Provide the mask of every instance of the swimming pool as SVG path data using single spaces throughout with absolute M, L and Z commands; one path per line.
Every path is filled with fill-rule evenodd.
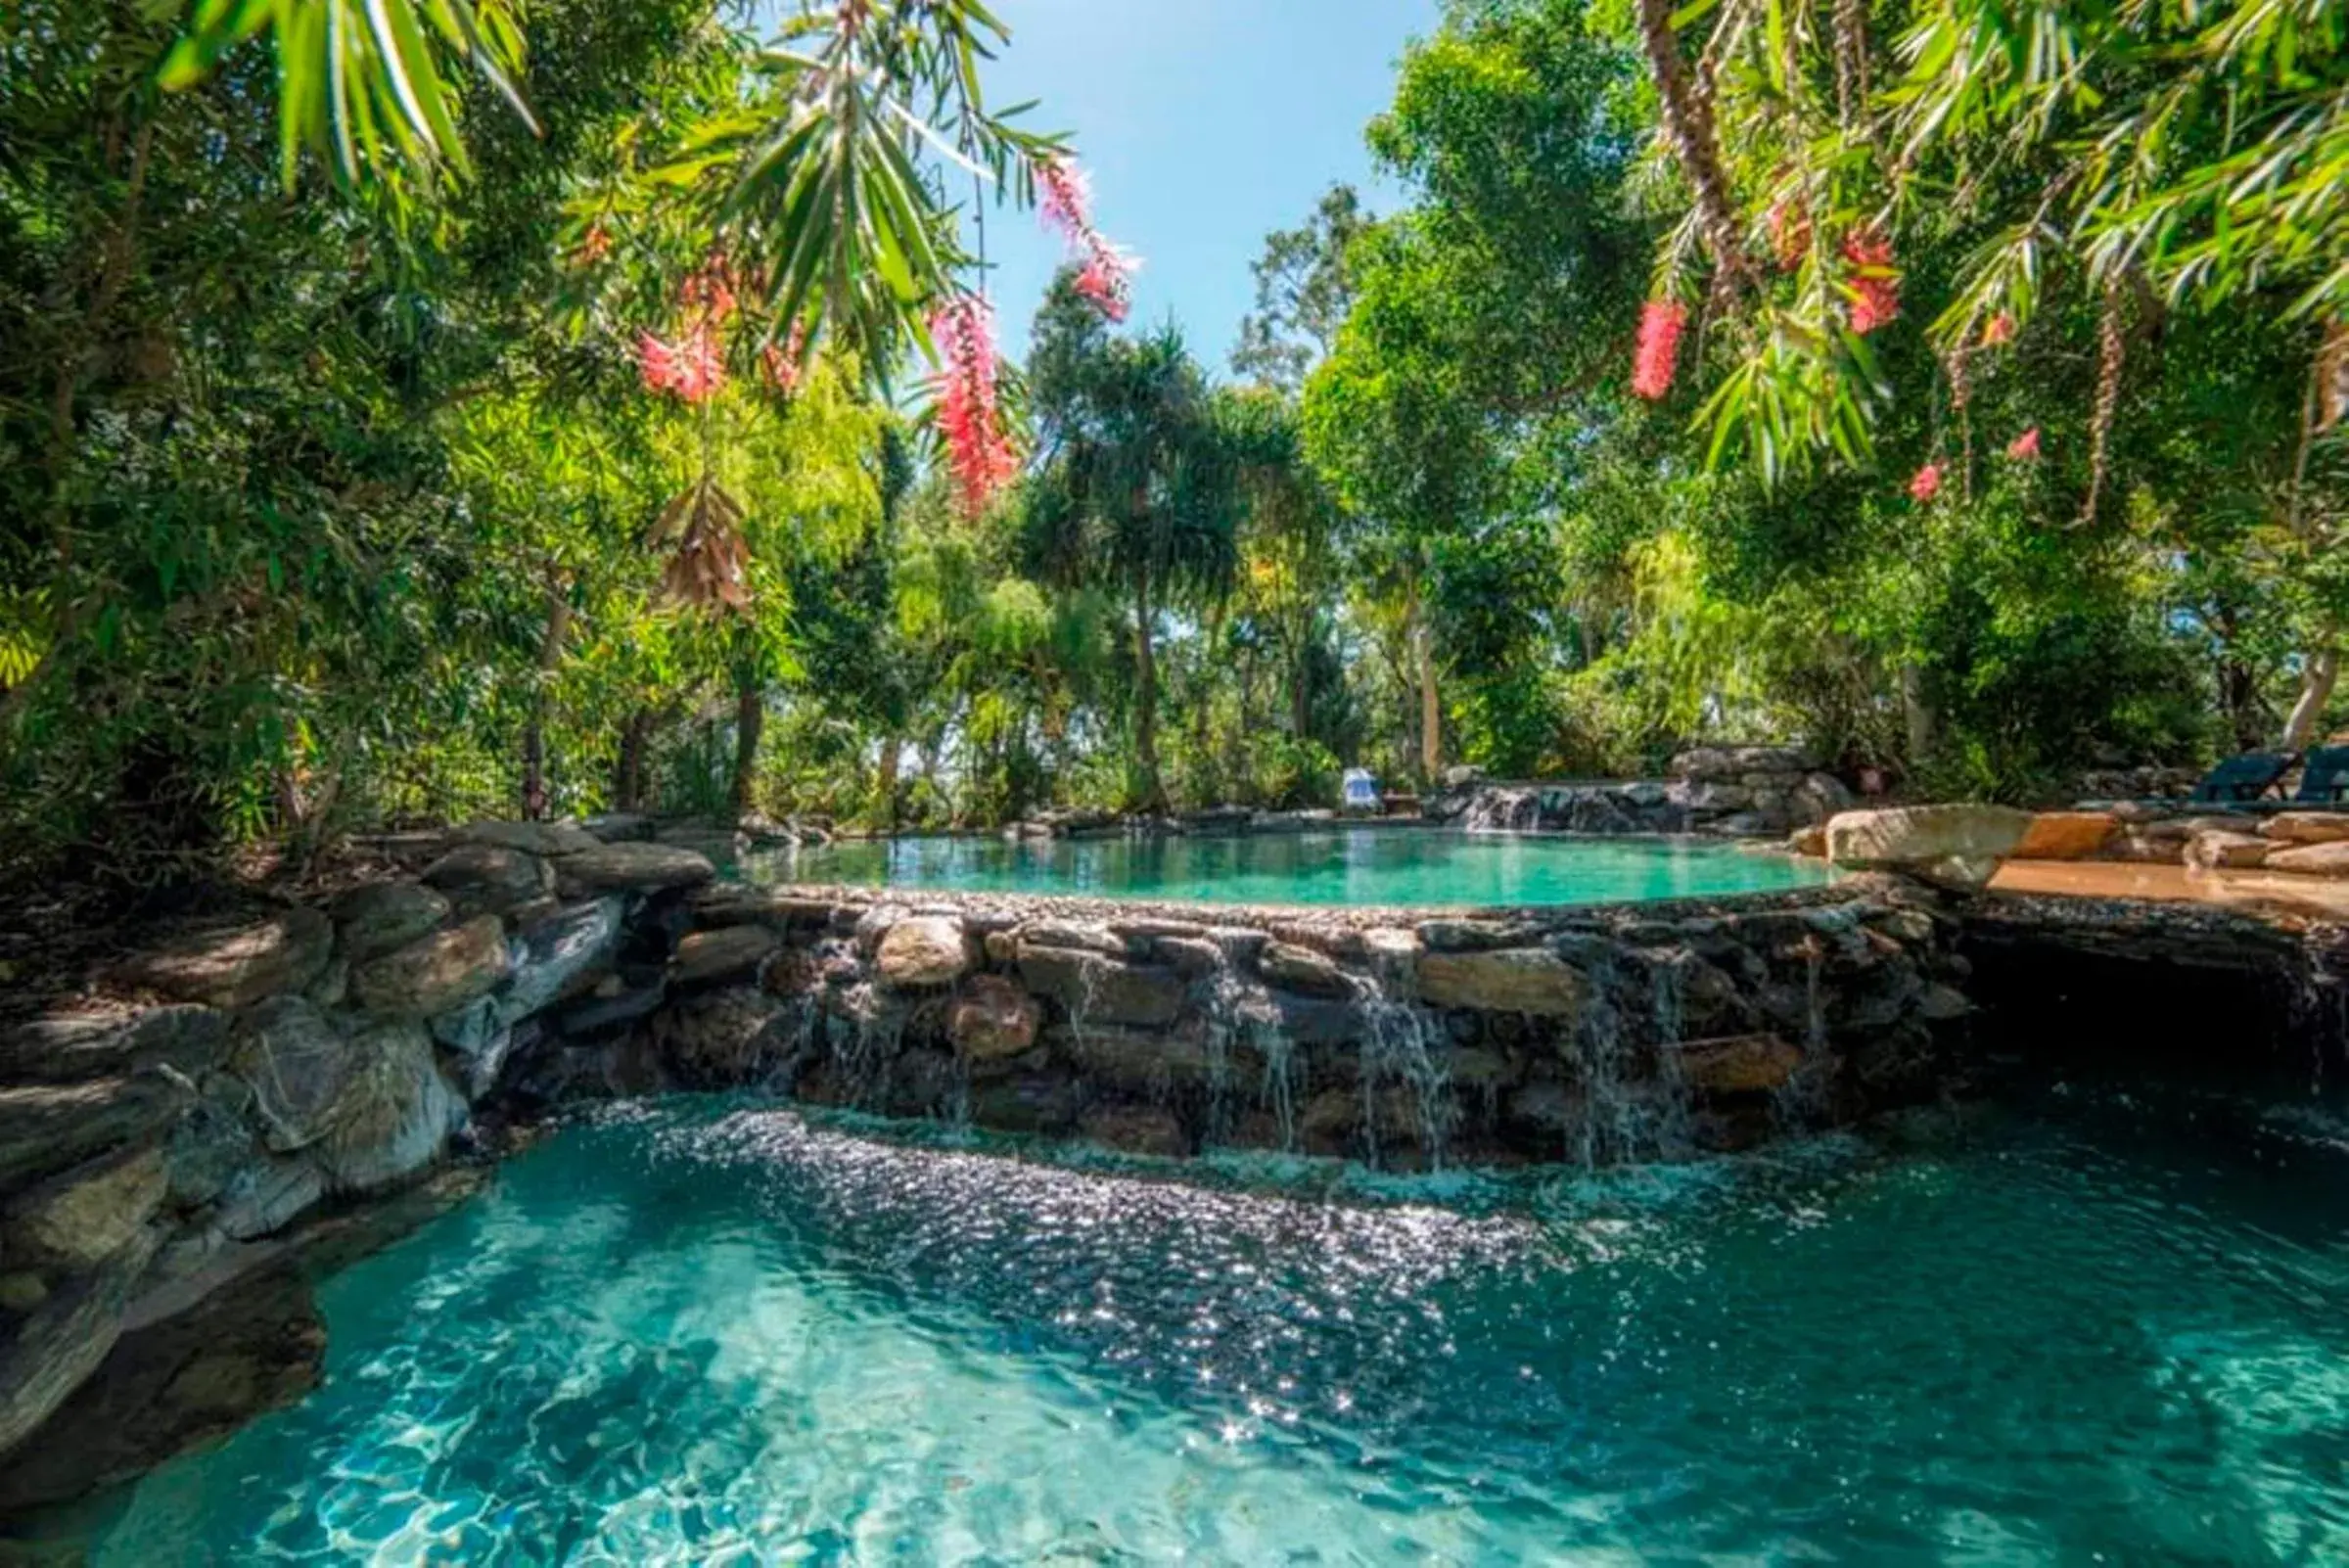
M 2232 1167 L 2151 1130 L 2023 1113 L 1877 1145 L 1847 1137 L 1672 1170 L 1400 1182 L 1275 1161 L 1203 1168 L 1196 1184 L 1110 1156 L 1002 1159 L 997 1145 L 910 1144 L 790 1110 L 682 1101 L 576 1125 L 504 1166 L 493 1191 L 323 1286 L 332 1335 L 324 1385 L 307 1400 L 138 1483 L 96 1549 L 100 1564 L 321 1561 L 516 1563 L 1388 1562 L 2321 1563 L 2349 1555 L 2349 1186 L 2341 1161 L 2300 1169 Z
M 852 842 L 754 856 L 744 868 L 753 879 L 969 892 L 1053 894 L 1225 903 L 1436 906 L 1568 905 L 1772 892 L 1823 884 L 1831 874 L 1818 862 L 1705 841 L 1652 838 L 1572 838 L 1461 833 L 1438 829 L 1359 827 L 1279 834 L 1005 842 L 999 839 L 923 838 Z

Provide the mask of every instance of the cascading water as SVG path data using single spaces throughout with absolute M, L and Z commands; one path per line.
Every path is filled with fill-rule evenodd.
M 1265 1063 L 1257 1091 L 1260 1106 L 1274 1116 L 1284 1152 L 1295 1148 L 1296 1123 L 1293 1045 L 1281 1026 L 1277 1009 L 1265 986 L 1244 979 L 1230 967 L 1218 968 L 1193 991 L 1202 1016 L 1208 1097 L 1206 1141 L 1212 1144 L 1231 1141 L 1235 1107 L 1233 1096 L 1235 1046 L 1255 1050 Z
M 1528 789 L 1489 789 L 1477 794 L 1462 821 L 1468 832 L 1517 832 L 1534 831 L 1540 827 L 1541 800 L 1539 791 Z
M 1349 977 L 1353 1001 L 1363 1025 L 1359 1060 L 1362 1133 L 1373 1165 L 1379 1162 L 1383 1101 L 1389 1085 L 1405 1088 L 1410 1096 L 1414 1134 L 1431 1170 L 1441 1170 L 1459 1110 L 1451 1088 L 1448 1053 L 1442 1049 L 1441 1023 L 1417 1002 L 1401 998 L 1408 964 L 1397 956 L 1381 953 L 1374 958 L 1372 975 Z

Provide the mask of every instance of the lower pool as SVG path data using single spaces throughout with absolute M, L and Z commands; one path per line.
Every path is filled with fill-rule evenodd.
M 1010 842 L 976 838 L 922 838 L 849 842 L 754 857 L 745 869 L 758 880 L 916 888 L 943 891 L 1035 893 L 1231 903 L 1404 906 L 1585 904 L 1772 892 L 1824 883 L 1830 875 L 1819 863 L 1715 843 L 1680 839 L 1541 837 L 1410 828 L 1345 828 L 1298 833 Z
M 1843 1139 L 1709 1165 L 1593 1176 L 1455 1177 L 1445 1189 L 1344 1178 L 1302 1163 L 1207 1168 L 1207 1185 L 1171 1183 L 1105 1156 L 1018 1161 L 979 1147 L 918 1147 L 791 1111 L 688 1102 L 576 1125 L 507 1165 L 489 1194 L 324 1285 L 332 1337 L 324 1385 L 304 1403 L 139 1483 L 97 1548 L 97 1562 L 930 1563 L 2314 1563 L 2349 1560 L 2349 1194 L 2338 1157 L 2319 1171 L 2225 1167 L 2148 1131 L 2020 1114 L 1886 1146 Z

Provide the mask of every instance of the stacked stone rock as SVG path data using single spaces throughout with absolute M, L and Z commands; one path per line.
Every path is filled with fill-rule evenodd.
M 713 877 L 710 861 L 672 846 L 604 843 L 576 825 L 486 824 L 468 830 L 417 879 L 359 888 L 325 909 L 296 908 L 220 929 L 193 932 L 120 965 L 108 979 L 109 999 L 67 1002 L 0 1031 L 0 1453 L 20 1443 L 108 1356 L 127 1311 L 254 1260 L 262 1242 L 332 1197 L 364 1197 L 406 1181 L 440 1158 L 514 1048 L 547 1032 L 608 1033 L 649 1013 L 664 998 L 672 935 L 685 926 L 687 890 Z
M 1429 815 L 1483 830 L 1566 832 L 1587 834 L 1699 833 L 1737 838 L 1781 838 L 1798 829 L 1819 826 L 1852 804 L 1849 790 L 1803 753 L 1784 747 L 1702 747 L 1674 757 L 1664 780 L 1509 785 L 1464 778 L 1430 801 Z

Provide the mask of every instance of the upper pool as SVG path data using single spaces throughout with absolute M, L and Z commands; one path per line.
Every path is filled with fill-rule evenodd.
M 850 843 L 757 856 L 746 869 L 756 880 L 898 887 L 940 891 L 1074 895 L 1243 904 L 1521 906 L 1624 902 L 1781 891 L 1823 883 L 1830 874 L 1812 861 L 1705 842 L 1641 838 L 1571 839 L 1392 828 L 1344 828 L 1269 835 L 1024 842 L 970 838 L 922 838 Z

